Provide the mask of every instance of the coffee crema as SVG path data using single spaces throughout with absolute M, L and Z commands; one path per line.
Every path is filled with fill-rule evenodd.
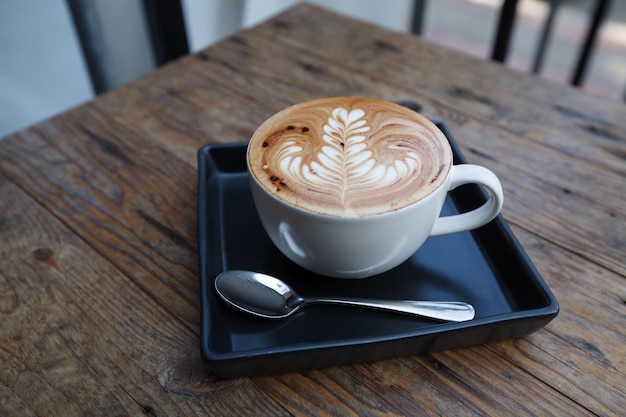
M 452 164 L 452 153 L 447 139 L 434 124 L 414 111 L 393 103 L 374 99 L 354 97 L 340 97 L 320 99 L 295 105 L 274 115 L 259 127 L 252 137 L 248 150 L 248 161 L 253 175 L 270 193 L 287 203 L 317 213 L 334 216 L 369 216 L 397 210 L 423 199 L 444 182 Z

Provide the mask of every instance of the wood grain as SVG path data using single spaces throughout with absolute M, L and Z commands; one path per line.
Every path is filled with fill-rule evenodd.
M 626 295 L 624 249 L 626 245 L 626 106 L 454 52 L 404 34 L 395 33 L 303 4 L 254 28 L 239 33 L 210 48 L 182 58 L 134 82 L 0 142 L 0 415 L 297 415 L 620 415 L 625 408 Z M 200 319 L 197 270 L 196 151 L 202 144 L 245 141 L 266 117 L 295 102 L 331 95 L 363 95 L 419 105 L 426 116 L 445 122 L 470 162 L 488 166 L 502 179 L 506 202 L 502 213 L 561 304 L 561 314 L 544 329 L 522 338 L 468 348 L 357 365 L 249 379 L 218 380 L 201 361 L 198 346 Z
M 88 106 L 70 115 L 66 114 L 23 133 L 4 143 L 6 157 L 0 156 L 4 169 L 11 170 L 12 178 L 24 187 L 30 189 L 36 199 L 110 261 L 134 279 L 139 286 L 156 298 L 161 300 L 190 327 L 197 330 L 199 313 L 196 251 L 196 173 L 191 167 L 172 157 L 120 124 L 114 124 L 101 114 L 88 111 Z M 58 198 L 67 194 L 72 198 Z
M 210 375 L 199 356 L 196 335 L 133 282 L 11 183 L 0 176 L 0 195 L 11 197 L 0 200 L 0 211 L 3 215 L 0 239 L 3 243 L 0 261 L 0 316 L 0 353 L 3 365 L 0 374 L 0 415 L 65 415 L 207 415 L 228 404 L 229 413 L 248 415 L 256 410 L 282 413 L 279 406 L 246 380 L 218 381 Z

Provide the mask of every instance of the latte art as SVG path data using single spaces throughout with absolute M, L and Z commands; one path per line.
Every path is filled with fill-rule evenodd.
M 381 188 L 393 187 L 394 183 L 403 181 L 418 173 L 421 165 L 419 156 L 408 148 L 403 147 L 399 144 L 390 143 L 385 145 L 392 152 L 396 151 L 399 158 L 394 160 L 387 166 L 376 161 L 371 150 L 367 146 L 365 133 L 371 130 L 363 118 L 365 112 L 359 108 L 349 112 L 343 108 L 337 108 L 332 111 L 332 115 L 323 127 L 322 139 L 325 143 L 314 160 L 307 164 L 302 154 L 304 147 L 300 144 L 305 138 L 295 137 L 278 145 L 276 159 L 282 172 L 286 173 L 288 177 L 309 189 L 334 195 L 344 207 L 360 193 Z
M 444 180 L 451 163 L 447 141 L 436 127 L 416 113 L 397 105 L 376 100 L 345 97 L 304 103 L 289 108 L 271 118 L 254 134 L 248 155 L 253 174 L 266 189 L 280 199 L 305 209 L 329 215 L 343 216 L 350 215 L 365 216 L 396 210 L 419 200 L 427 195 Z

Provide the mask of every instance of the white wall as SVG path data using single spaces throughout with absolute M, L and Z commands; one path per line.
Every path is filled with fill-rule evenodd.
M 40 0 L 0 0 L 0 138 L 20 128 L 47 117 L 61 109 L 66 109 L 90 98 L 91 94 L 90 82 L 80 54 L 80 47 L 74 36 L 72 25 L 63 0 L 48 0 L 43 6 Z

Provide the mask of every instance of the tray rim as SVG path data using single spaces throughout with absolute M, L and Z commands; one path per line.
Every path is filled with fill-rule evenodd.
M 461 332 L 474 332 L 478 330 L 505 331 L 507 327 L 516 327 L 517 323 L 526 323 L 528 319 L 533 319 L 532 323 L 507 338 L 524 336 L 542 328 L 559 314 L 559 304 L 552 292 L 513 233 L 501 214 L 492 221 L 499 231 L 503 233 L 528 270 L 526 271 L 539 291 L 543 293 L 547 303 L 541 307 L 482 317 L 463 323 L 441 323 L 410 331 L 374 337 L 360 338 L 351 343 L 344 339 L 324 342 L 288 344 L 265 348 L 248 349 L 244 351 L 216 352 L 210 348 L 212 335 L 210 328 L 209 296 L 211 277 L 207 277 L 208 263 L 207 255 L 208 246 L 205 235 L 208 220 L 207 209 L 207 179 L 208 169 L 207 162 L 210 152 L 214 149 L 238 149 L 247 146 L 247 142 L 231 142 L 233 143 L 207 144 L 198 149 L 198 248 L 201 307 L 201 325 L 200 346 L 203 359 L 209 364 L 209 368 L 218 375 L 224 377 L 234 377 L 270 374 L 301 369 L 259 369 L 260 362 L 276 357 L 299 355 L 306 353 L 311 356 L 319 356 L 335 350 L 340 350 L 348 347 L 396 344 L 400 342 L 432 335 L 444 336 Z M 453 151 L 455 164 L 468 163 L 443 123 L 434 122 L 447 137 Z M 491 336 L 487 340 L 477 343 L 462 343 L 449 349 L 480 344 L 490 342 Z M 248 175 L 244 170 L 221 175 Z M 323 366 L 332 366 L 355 362 L 340 361 Z M 372 355 L 375 360 L 396 356 L 383 355 L 379 358 Z M 495 336 L 494 340 L 504 340 Z M 423 353 L 417 350 L 414 354 Z

